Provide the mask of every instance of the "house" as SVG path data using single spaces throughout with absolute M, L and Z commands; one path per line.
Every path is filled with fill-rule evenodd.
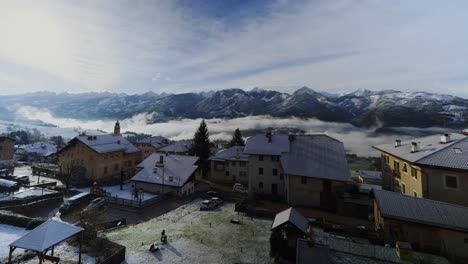
M 143 160 L 150 156 L 152 154 L 158 151 L 162 148 L 170 144 L 170 140 L 167 138 L 160 136 L 153 136 L 137 141 L 134 145 L 138 148 L 139 148 L 142 154 L 142 158 Z
M 77 181 L 91 183 L 98 180 L 102 184 L 114 184 L 118 183 L 134 173 L 136 166 L 140 160 L 140 150 L 133 145 L 120 134 L 120 126 L 118 121 L 115 126 L 113 134 L 91 136 L 85 135 L 78 136 L 72 139 L 64 148 L 59 151 L 59 165 L 61 174 L 78 174 Z
M 192 140 L 178 140 L 180 141 L 176 141 L 166 146 L 159 149 L 158 152 L 161 153 L 167 153 L 181 155 L 188 155 L 189 149 L 190 149 L 192 144 Z
M 446 255 L 453 258 L 468 260 L 468 207 L 461 206 L 438 201 L 404 195 L 400 193 L 383 190 L 374 190 L 373 193 L 375 198 L 374 207 L 375 224 L 387 243 L 394 245 L 396 241 L 410 242 L 414 250 L 438 254 Z
M 210 179 L 215 182 L 231 185 L 235 183 L 241 183 L 247 185 L 249 180 L 248 175 L 248 154 L 243 153 L 244 147 L 242 146 L 232 146 L 232 147 L 218 151 L 215 155 L 209 158 L 210 162 Z
M 249 193 L 270 197 L 282 198 L 292 205 L 309 206 L 335 209 L 337 195 L 344 191 L 345 184 L 351 181 L 343 143 L 324 134 L 310 135 L 275 135 L 268 133 L 264 135 L 257 135 L 247 139 L 244 153 L 249 154 Z
M 5 164 L 10 163 L 12 162 L 14 158 L 15 140 L 15 139 L 5 136 L 0 136 L 0 164 Z
M 137 166 L 140 170 L 131 180 L 135 185 L 135 189 L 141 189 L 149 193 L 162 194 L 169 194 L 181 196 L 184 196 L 193 194 L 195 190 L 195 178 L 198 173 L 198 166 L 196 165 L 199 158 L 193 156 L 177 155 L 158 153 L 154 153 L 147 158 Z
M 289 247 L 296 248 L 297 238 L 305 238 L 310 233 L 309 226 L 309 222 L 307 218 L 306 218 L 294 208 L 291 207 L 287 209 L 280 212 L 276 214 L 271 228 L 272 231 L 279 229 L 282 229 L 287 235 L 287 241 Z
M 373 146 L 381 152 L 382 163 L 383 183 L 384 189 L 402 193 L 408 195 L 442 201 L 461 205 L 468 206 L 468 138 L 464 135 L 455 133 L 451 134 L 446 133 L 441 135 L 435 135 L 404 141 L 397 140 L 394 144 L 388 144 Z
M 36 143 L 29 144 L 18 148 L 15 152 L 17 156 L 18 160 L 25 161 L 45 162 L 48 158 L 49 157 L 57 152 L 57 147 L 54 145 L 49 143 L 43 142 L 38 142 Z

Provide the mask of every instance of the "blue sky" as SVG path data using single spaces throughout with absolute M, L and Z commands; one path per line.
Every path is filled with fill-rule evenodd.
M 468 15 L 468 1 L 347 1 L 256 0 L 246 1 L 237 0 L 111 1 L 20 1 L 0 2 L 0 84 L 2 95 L 38 91 L 73 92 L 106 91 L 131 93 L 154 92 L 194 92 L 237 87 L 248 90 L 256 86 L 288 92 L 305 85 L 320 91 L 340 93 L 361 89 L 381 90 L 386 89 L 448 93 L 468 98 Z

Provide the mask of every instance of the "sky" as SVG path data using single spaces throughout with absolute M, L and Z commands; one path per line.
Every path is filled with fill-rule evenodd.
M 96 91 L 124 92 L 130 94 L 150 91 L 176 93 L 216 90 L 236 87 L 248 90 L 257 87 L 289 92 L 303 85 L 319 91 L 340 93 L 363 89 L 378 90 L 387 89 L 447 93 L 468 98 L 468 15 L 468 1 L 397 0 L 393 1 L 303 0 L 204 0 L 140 1 L 136 0 L 26 1 L 0 1 L 0 95 L 40 91 L 67 92 L 74 93 Z

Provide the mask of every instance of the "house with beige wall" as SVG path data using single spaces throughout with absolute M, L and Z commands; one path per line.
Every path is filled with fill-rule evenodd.
M 120 134 L 120 127 L 117 121 L 113 134 L 90 136 L 92 135 L 84 135 L 78 136 L 73 139 L 62 149 L 58 152 L 59 156 L 59 166 L 61 175 L 68 175 L 73 174 L 74 181 L 85 183 L 91 183 L 96 180 L 101 184 L 113 183 L 114 184 L 120 182 L 121 178 L 125 180 L 134 175 L 135 167 L 141 159 L 140 150 L 133 145 Z
M 388 144 L 373 146 L 381 152 L 382 163 L 383 183 L 384 189 L 402 193 L 406 195 L 443 201 L 468 206 L 468 138 L 464 135 L 455 133 L 451 134 L 446 133 L 441 135 L 435 135 L 404 141 L 397 140 L 392 144 Z
M 400 193 L 383 190 L 374 189 L 373 194 L 375 198 L 374 203 L 374 218 L 378 233 L 384 238 L 385 242 L 394 246 L 396 241 L 402 241 L 411 243 L 414 250 L 447 256 L 451 259 L 465 264 L 468 259 L 468 220 L 468 207 L 461 206 L 438 201 L 404 195 Z
M 235 183 L 240 183 L 248 186 L 248 176 L 249 170 L 248 163 L 249 155 L 243 153 L 244 147 L 242 146 L 233 146 L 226 149 L 223 149 L 219 151 L 213 156 L 209 158 L 210 164 L 209 178 L 213 181 L 218 183 L 232 185 Z
M 141 150 L 142 160 L 146 159 L 148 157 L 152 154 L 157 152 L 162 148 L 171 144 L 170 140 L 167 138 L 160 136 L 154 136 L 146 138 L 145 138 L 141 140 L 138 140 L 134 145 Z
M 147 192 L 157 194 L 168 194 L 180 196 L 187 196 L 193 194 L 195 191 L 195 182 L 199 175 L 199 171 L 197 163 L 199 158 L 194 156 L 154 153 L 143 161 L 137 166 L 139 170 L 137 174 L 130 179 L 134 184 L 136 189 L 141 189 Z
M 256 135 L 247 139 L 244 153 L 249 154 L 249 194 L 283 199 L 292 205 L 328 208 L 335 209 L 338 195 L 344 191 L 345 184 L 350 182 L 350 175 L 343 143 L 324 134 L 310 135 L 275 135 L 268 133 L 264 135 Z

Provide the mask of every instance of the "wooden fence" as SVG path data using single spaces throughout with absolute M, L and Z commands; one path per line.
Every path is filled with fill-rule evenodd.
M 117 205 L 134 208 L 143 208 L 154 204 L 159 201 L 163 199 L 162 195 L 155 197 L 145 200 L 132 200 L 121 198 L 116 197 L 108 196 L 105 197 L 107 203 Z

